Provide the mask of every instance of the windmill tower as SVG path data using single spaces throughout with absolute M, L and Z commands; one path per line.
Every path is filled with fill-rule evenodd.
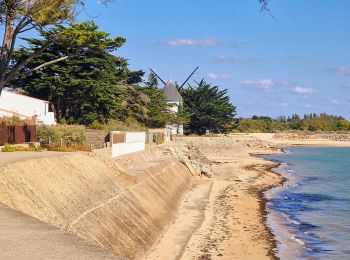
M 165 103 L 169 104 L 169 108 L 172 112 L 177 113 L 179 112 L 179 107 L 183 105 L 183 99 L 180 93 L 179 92 L 191 78 L 198 69 L 198 65 L 196 68 L 178 88 L 176 87 L 175 83 L 170 80 L 166 82 L 156 73 L 150 68 L 151 72 L 164 84 L 163 91 L 166 98 Z M 167 128 L 171 129 L 172 134 L 183 135 L 183 125 L 181 124 L 167 124 Z

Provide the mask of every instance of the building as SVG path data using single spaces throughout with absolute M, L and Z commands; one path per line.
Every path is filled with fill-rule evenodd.
M 39 99 L 23 95 L 4 90 L 1 91 L 0 98 L 0 117 L 9 117 L 16 116 L 22 119 L 30 119 L 36 116 L 37 124 L 43 124 L 52 125 L 56 124 L 55 118 L 53 112 L 49 112 L 49 102 L 44 100 Z
M 183 105 L 183 99 L 179 92 L 178 91 L 174 83 L 170 81 L 168 81 L 163 89 L 167 104 L 169 104 L 169 109 L 175 113 L 179 113 L 179 107 Z M 172 134 L 183 135 L 183 124 L 169 124 L 168 123 L 167 128 L 171 129 Z

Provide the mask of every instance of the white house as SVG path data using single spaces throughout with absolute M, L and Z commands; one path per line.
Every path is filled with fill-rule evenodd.
M 179 109 L 180 108 L 178 107 L 183 105 L 183 99 L 182 97 L 176 88 L 175 84 L 169 80 L 163 89 L 163 90 L 166 100 L 165 100 L 169 105 L 169 109 L 175 113 L 178 113 Z M 183 124 L 168 124 L 166 128 L 170 128 L 173 135 L 174 134 L 183 135 Z
M 53 112 L 49 112 L 49 102 L 44 100 L 39 99 L 23 95 L 4 90 L 1 91 L 0 98 L 0 117 L 18 116 L 22 119 L 37 117 L 37 124 L 44 124 L 51 125 L 56 124 L 55 118 Z

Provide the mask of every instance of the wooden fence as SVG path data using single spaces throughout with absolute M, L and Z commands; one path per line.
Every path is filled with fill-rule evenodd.
M 0 145 L 9 144 L 18 144 L 36 142 L 36 126 L 0 126 Z

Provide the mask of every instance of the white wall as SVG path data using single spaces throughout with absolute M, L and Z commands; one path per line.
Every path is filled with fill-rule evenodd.
M 171 141 L 171 136 L 172 132 L 171 129 L 166 128 L 165 135 L 165 141 L 167 142 Z
M 166 127 L 171 130 L 171 134 L 176 135 L 183 135 L 184 133 L 184 129 L 183 124 L 168 124 Z
M 112 146 L 112 157 L 116 157 L 122 155 L 131 153 L 144 150 L 145 148 L 146 137 L 145 132 L 128 132 L 112 131 L 110 135 L 112 139 L 113 138 L 113 134 L 121 133 L 125 133 L 125 143 L 121 143 L 113 144 L 113 140 L 111 140 Z
M 0 109 L 9 111 L 23 115 L 29 117 L 37 116 L 38 122 L 41 123 L 50 125 L 55 124 L 54 112 L 49 112 L 49 102 L 47 101 L 38 99 L 23 95 L 17 94 L 3 90 L 0 97 Z
M 169 103 L 169 110 L 175 113 L 178 113 L 179 107 L 181 105 L 179 101 L 175 101 L 177 102 L 167 102 L 168 105 Z

